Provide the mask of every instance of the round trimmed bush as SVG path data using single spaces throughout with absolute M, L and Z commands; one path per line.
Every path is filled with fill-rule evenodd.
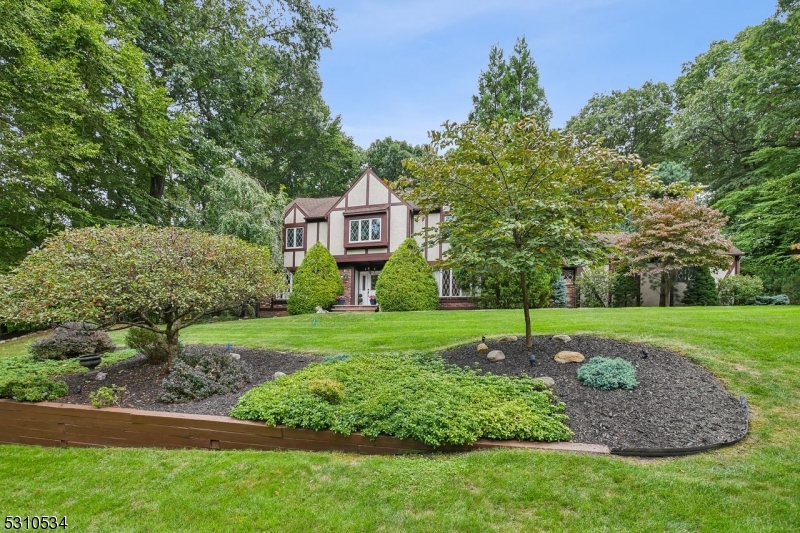
M 578 379 L 588 386 L 605 390 L 610 390 L 620 388 L 631 390 L 638 385 L 635 369 L 631 363 L 621 358 L 616 358 L 594 357 L 580 367 L 577 372 Z
M 419 247 L 413 238 L 407 238 L 393 254 L 382 270 L 378 277 L 376 288 L 376 298 L 381 307 L 381 311 L 406 311 L 435 310 L 439 309 L 438 287 L 430 267 L 424 258 Z
M 288 312 L 293 315 L 315 313 L 318 306 L 329 310 L 336 302 L 338 296 L 344 292 L 344 288 L 339 271 L 334 258 L 330 253 L 321 243 L 317 242 L 306 254 L 302 263 L 295 273 L 292 293 L 289 298 L 287 308 Z

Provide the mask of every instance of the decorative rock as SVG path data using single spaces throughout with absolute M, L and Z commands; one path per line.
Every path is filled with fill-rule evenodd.
M 501 361 L 505 359 L 505 356 L 503 352 L 499 350 L 493 350 L 488 353 L 487 358 L 490 362 L 497 362 Z
M 499 339 L 499 342 L 515 342 L 518 340 L 517 336 L 509 335 L 511 336 L 505 336 Z
M 481 354 L 488 354 L 490 350 L 488 346 L 484 343 L 480 343 L 477 347 L 477 352 Z
M 107 373 L 102 372 L 98 372 L 96 376 L 95 375 L 95 380 L 100 381 L 102 381 L 106 379 L 107 375 Z
M 535 379 L 543 382 L 546 386 L 551 388 L 553 387 L 555 383 L 554 379 L 550 377 L 545 376 L 543 377 L 538 377 L 533 379 Z
M 556 362 L 561 363 L 573 363 L 583 362 L 585 358 L 581 353 L 572 351 L 562 351 L 557 353 L 554 358 Z
M 285 377 L 286 375 L 285 373 L 278 371 L 279 372 L 275 372 L 273 376 L 273 379 L 276 380 L 282 377 Z
M 559 340 L 565 343 L 570 342 L 571 338 L 569 335 L 554 335 L 556 336 L 552 336 L 553 340 Z
M 236 353 L 230 353 L 229 355 L 232 359 L 237 361 L 240 360 L 241 356 L 240 354 Z

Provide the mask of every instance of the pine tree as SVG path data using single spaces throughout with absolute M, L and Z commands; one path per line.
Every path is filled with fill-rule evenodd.
M 552 296 L 553 294 L 553 303 L 555 307 L 560 308 L 564 308 L 568 306 L 568 301 L 567 286 L 565 278 L 564 279 L 563 275 L 557 278 L 553 285 Z
M 688 285 L 682 299 L 683 304 L 689 306 L 714 306 L 719 305 L 719 298 L 715 280 L 711 274 L 709 267 L 703 268 L 692 268 Z
M 512 56 L 505 60 L 503 51 L 498 45 L 493 45 L 490 51 L 488 68 L 480 76 L 478 86 L 478 95 L 473 96 L 473 109 L 469 115 L 469 121 L 485 123 L 500 119 L 517 120 L 523 116 L 532 114 L 538 116 L 544 123 L 548 123 L 552 117 L 552 112 L 547 101 L 544 90 L 539 83 L 539 72 L 525 39 L 523 36 L 517 39 Z

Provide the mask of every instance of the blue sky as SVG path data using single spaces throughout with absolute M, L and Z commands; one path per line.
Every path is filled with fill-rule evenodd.
M 538 66 L 543 86 L 554 113 L 552 125 L 558 128 L 582 108 L 593 93 L 640 86 L 647 80 L 672 82 L 681 73 L 681 65 L 707 50 L 712 41 L 733 38 L 740 30 L 763 21 L 774 13 L 776 0 L 428 0 L 384 1 L 368 0 L 317 0 L 322 6 L 335 8 L 339 30 L 333 37 L 333 49 L 324 51 L 320 65 L 324 97 L 334 115 L 342 115 L 344 129 L 361 147 L 367 147 L 373 140 L 390 136 L 417 144 L 427 142 L 427 131 L 438 128 L 446 120 L 462 122 L 470 111 L 480 72 L 486 68 L 491 44 L 498 44 L 510 53 L 517 36 L 525 35 Z

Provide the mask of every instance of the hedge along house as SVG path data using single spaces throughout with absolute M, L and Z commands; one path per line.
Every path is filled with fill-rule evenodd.
M 420 211 L 400 197 L 369 167 L 341 197 L 295 199 L 286 208 L 284 222 L 284 265 L 288 273 L 290 289 L 294 271 L 301 265 L 306 251 L 317 242 L 322 243 L 335 258 L 345 289 L 345 305 L 369 305 L 370 296 L 374 295 L 378 276 L 386 262 L 405 239 L 414 236 L 422 249 L 425 258 L 433 267 L 448 248 L 447 243 L 425 248 L 422 237 L 413 234 L 439 223 L 442 212 L 433 212 L 417 220 Z M 433 271 L 439 288 L 440 309 L 476 307 L 457 285 L 451 271 L 438 269 Z

